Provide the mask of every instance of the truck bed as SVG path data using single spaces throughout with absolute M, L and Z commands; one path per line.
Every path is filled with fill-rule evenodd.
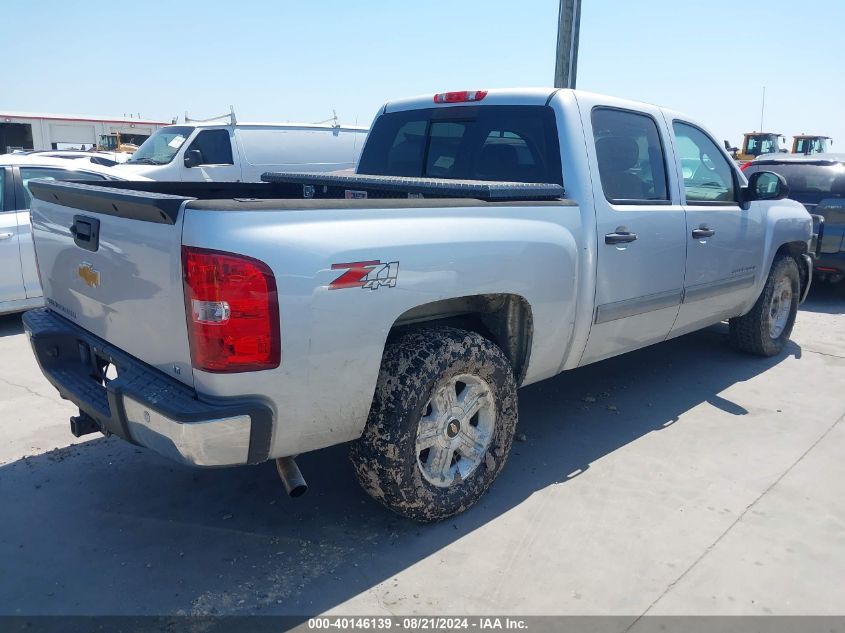
M 560 200 L 564 198 L 564 188 L 557 184 L 376 176 L 352 174 L 264 173 L 262 183 L 224 182 L 105 181 L 94 184 L 89 181 L 71 181 L 71 186 L 48 181 L 33 183 L 35 197 L 41 197 L 40 190 L 48 201 L 57 202 L 60 194 L 66 202 L 81 195 L 96 197 L 98 193 L 110 200 L 122 197 L 114 191 L 137 192 L 139 195 L 122 198 L 127 202 L 174 197 L 169 204 L 178 207 L 181 201 L 188 199 L 205 200 L 275 200 L 346 199 L 350 200 L 373 199 L 470 199 L 494 202 L 521 202 Z M 158 194 L 149 197 L 142 194 Z

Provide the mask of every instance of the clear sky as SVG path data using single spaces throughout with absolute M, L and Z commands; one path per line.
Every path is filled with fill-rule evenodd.
M 0 110 L 119 115 L 130 112 L 166 121 L 187 111 L 197 119 L 225 112 L 232 103 L 240 120 L 313 121 L 330 118 L 333 107 L 343 122 L 368 125 L 379 105 L 391 98 L 459 89 L 552 85 L 553 80 L 558 0 L 294 1 L 215 0 L 127 1 L 103 0 L 4 0 L 0 5 L 0 56 L 3 68 Z M 845 0 L 583 0 L 577 87 L 652 102 L 689 113 L 706 123 L 718 138 L 740 143 L 742 132 L 760 129 L 761 89 L 766 86 L 765 128 L 782 134 L 825 133 L 835 138 L 834 150 L 845 151 L 845 47 Z

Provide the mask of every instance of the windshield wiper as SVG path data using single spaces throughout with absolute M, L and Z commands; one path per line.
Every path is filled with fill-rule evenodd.
M 162 165 L 166 163 L 163 161 L 157 161 L 151 158 L 141 158 L 137 159 L 131 159 L 127 160 L 127 163 L 138 164 Z

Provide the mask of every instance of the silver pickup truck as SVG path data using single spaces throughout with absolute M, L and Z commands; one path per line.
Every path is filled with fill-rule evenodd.
M 782 351 L 811 280 L 811 219 L 802 205 L 788 199 L 784 178 L 761 170 L 748 181 L 704 127 L 686 115 L 645 104 L 571 90 L 536 89 L 444 93 L 388 103 L 378 112 L 355 174 L 264 174 L 263 183 L 32 183 L 34 241 L 48 307 L 25 314 L 25 326 L 42 371 L 59 392 L 81 409 L 70 422 L 75 435 L 103 431 L 196 466 L 229 466 L 275 459 L 283 482 L 294 496 L 306 488 L 294 456 L 341 442 L 351 442 L 351 458 L 362 487 L 388 508 L 419 521 L 437 520 L 463 511 L 487 490 L 506 462 L 517 423 L 517 387 L 729 319 L 731 343 L 742 351 L 769 356 Z

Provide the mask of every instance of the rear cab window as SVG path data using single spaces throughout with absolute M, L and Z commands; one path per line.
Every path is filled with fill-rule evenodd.
M 563 184 L 557 131 L 553 110 L 546 106 L 464 106 L 422 109 L 384 114 L 376 120 L 362 153 L 357 172 L 363 174 L 378 175 Z

